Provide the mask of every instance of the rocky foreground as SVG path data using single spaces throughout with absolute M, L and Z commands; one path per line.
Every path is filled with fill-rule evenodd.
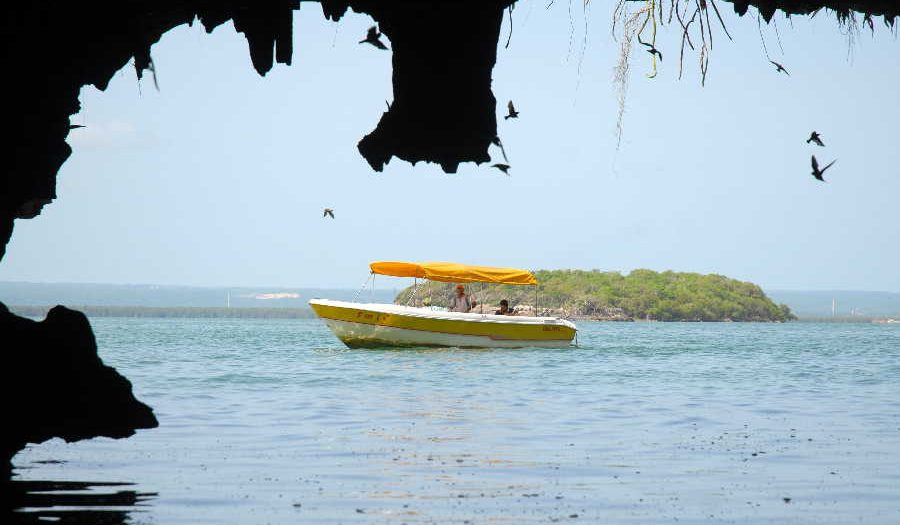
M 137 429 L 156 428 L 158 422 L 151 408 L 134 397 L 131 383 L 113 368 L 104 364 L 98 355 L 95 339 L 88 320 L 82 313 L 59 306 L 50 310 L 43 322 L 13 315 L 0 302 L 0 332 L 4 337 L 0 378 L 0 412 L 4 429 L 0 441 L 0 480 L 9 478 L 12 471 L 11 458 L 29 443 L 40 443 L 55 437 L 70 442 L 97 437 L 123 438 L 133 435 Z

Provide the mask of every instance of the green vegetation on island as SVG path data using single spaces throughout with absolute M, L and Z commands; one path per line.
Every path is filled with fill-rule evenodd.
M 778 322 L 796 319 L 788 306 L 771 301 L 758 285 L 717 275 L 640 269 L 624 275 L 618 272 L 571 270 L 541 270 L 534 273 L 539 283 L 538 287 L 524 286 L 468 284 L 468 289 L 482 305 L 484 313 L 492 313 L 501 299 L 508 299 L 511 307 L 524 314 L 553 315 L 578 319 L 684 321 L 745 321 Z M 401 291 L 394 301 L 400 304 L 446 306 L 455 284 L 426 281 L 415 292 L 412 286 Z

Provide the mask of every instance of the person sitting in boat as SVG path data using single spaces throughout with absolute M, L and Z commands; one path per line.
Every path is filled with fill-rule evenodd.
M 504 299 L 500 301 L 500 308 L 495 311 L 495 315 L 515 315 L 514 311 L 509 309 L 508 300 Z
M 467 295 L 463 284 L 456 284 L 456 294 L 451 297 L 449 303 L 448 308 L 450 311 L 466 313 L 471 311 L 477 304 L 476 300 L 473 296 Z

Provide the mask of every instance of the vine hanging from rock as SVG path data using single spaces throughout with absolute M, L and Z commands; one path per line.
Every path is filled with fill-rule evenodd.
M 656 47 L 658 27 L 662 25 L 674 26 L 680 32 L 679 79 L 683 76 L 686 49 L 695 54 L 698 61 L 701 85 L 705 85 L 714 38 L 714 26 L 718 25 L 722 32 L 729 40 L 733 40 L 723 18 L 716 0 L 617 0 L 613 14 L 611 31 L 613 37 L 619 44 L 619 55 L 614 74 L 614 83 L 617 87 L 618 103 L 618 114 L 616 128 L 618 149 L 621 142 L 631 54 L 635 40 L 650 53 L 650 70 L 646 76 L 653 79 L 657 74 L 657 66 L 662 60 L 662 52 Z M 875 28 L 873 16 L 882 16 L 885 26 L 896 35 L 895 19 L 898 15 L 897 6 L 893 1 L 867 0 L 852 7 L 843 1 L 805 2 L 740 0 L 718 0 L 729 2 L 740 17 L 746 14 L 748 7 L 753 6 L 757 8 L 757 23 L 770 23 L 777 9 L 781 9 L 786 16 L 798 15 L 815 16 L 822 8 L 831 11 L 836 15 L 839 26 L 846 27 L 850 47 L 862 28 L 869 28 L 874 36 Z M 768 59 L 768 53 L 763 40 L 763 48 Z M 862 16 L 862 22 L 858 23 L 857 16 Z
M 612 16 L 612 36 L 620 43 L 619 56 L 614 75 L 614 82 L 617 86 L 618 102 L 618 114 L 616 127 L 617 137 L 617 147 L 621 142 L 626 94 L 630 67 L 629 62 L 635 39 L 641 45 L 645 46 L 650 54 L 650 70 L 647 76 L 653 79 L 657 74 L 657 66 L 663 57 L 662 52 L 656 48 L 657 30 L 660 25 L 678 23 L 681 29 L 681 42 L 679 58 L 679 80 L 682 76 L 684 67 L 685 46 L 697 54 L 701 76 L 701 84 L 705 85 L 713 39 L 711 10 L 726 36 L 731 37 L 714 0 L 669 0 L 667 14 L 664 0 L 618 0 Z M 641 4 L 637 9 L 631 9 L 630 4 Z

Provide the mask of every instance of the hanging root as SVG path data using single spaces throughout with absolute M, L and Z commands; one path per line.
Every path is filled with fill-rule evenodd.
M 616 126 L 617 142 L 617 150 L 620 146 L 623 130 L 624 115 L 630 66 L 629 58 L 633 47 L 633 40 L 635 36 L 639 38 L 640 29 L 646 25 L 648 17 L 652 15 L 652 11 L 647 8 L 654 0 L 648 0 L 648 5 L 630 15 L 626 6 L 626 0 L 619 0 L 613 19 L 613 35 L 615 39 L 615 29 L 617 24 L 622 24 L 622 32 L 620 44 L 619 58 L 614 73 L 614 82 L 617 86 L 618 104 L 618 113 Z
M 677 22 L 681 28 L 681 50 L 679 58 L 679 79 L 682 75 L 685 46 L 696 52 L 700 60 L 701 83 L 705 83 L 705 78 L 709 63 L 709 58 L 713 43 L 713 27 L 710 11 L 714 14 L 725 35 L 731 40 L 733 39 L 722 17 L 715 0 L 644 0 L 635 12 L 630 12 L 628 5 L 634 3 L 634 0 L 618 0 L 613 16 L 612 30 L 614 37 L 619 36 L 623 44 L 632 43 L 636 36 L 638 42 L 652 50 L 656 48 L 657 25 Z M 650 53 L 650 79 L 657 75 L 657 53 Z M 668 1 L 669 10 L 667 21 L 664 12 L 664 4 Z M 631 53 L 620 53 L 620 61 Z M 621 34 L 616 35 L 616 28 L 621 26 Z M 700 46 L 694 46 L 696 41 Z
M 658 63 L 663 56 L 657 52 L 657 26 L 667 23 L 672 24 L 675 19 L 681 28 L 681 40 L 678 78 L 682 77 L 685 52 L 685 46 L 698 54 L 701 84 L 705 85 L 713 39 L 713 33 L 710 12 L 711 10 L 728 38 L 732 39 L 714 0 L 643 0 L 635 11 L 630 11 L 629 4 L 637 3 L 633 0 L 618 0 L 613 15 L 612 30 L 613 38 L 620 43 L 619 56 L 614 75 L 614 83 L 617 87 L 618 103 L 618 114 L 616 126 L 617 140 L 617 150 L 621 143 L 623 131 L 623 124 L 630 66 L 629 62 L 635 39 L 649 51 L 650 69 L 647 77 L 656 78 Z M 668 1 L 668 20 L 666 20 L 663 5 Z
M 621 143 L 631 55 L 635 39 L 649 51 L 650 70 L 647 76 L 653 79 L 657 74 L 657 56 L 661 62 L 663 49 L 657 50 L 657 26 L 667 24 L 682 29 L 678 67 L 678 78 L 682 79 L 686 48 L 698 58 L 701 85 L 705 85 L 713 44 L 714 32 L 721 30 L 729 40 L 733 40 L 715 0 L 616 0 L 611 30 L 613 39 L 620 44 L 618 61 L 614 71 L 614 83 L 617 87 L 618 103 L 618 115 L 616 124 L 617 150 Z M 854 43 L 863 28 L 875 33 L 875 22 L 871 13 L 854 12 L 850 7 L 832 8 L 841 26 L 847 28 L 848 53 L 852 53 Z M 769 54 L 762 32 L 762 20 L 769 24 L 776 9 L 769 10 L 758 7 L 757 21 L 764 53 L 769 59 Z M 883 22 L 896 37 L 900 24 L 895 24 L 896 14 L 883 13 Z M 804 13 L 813 18 L 821 7 Z M 777 25 L 774 25 L 779 47 L 781 43 Z M 861 24 L 857 19 L 857 13 L 863 18 Z M 585 7 L 591 0 L 584 0 Z M 738 13 L 743 15 L 747 7 Z M 664 15 L 668 8 L 668 17 Z

